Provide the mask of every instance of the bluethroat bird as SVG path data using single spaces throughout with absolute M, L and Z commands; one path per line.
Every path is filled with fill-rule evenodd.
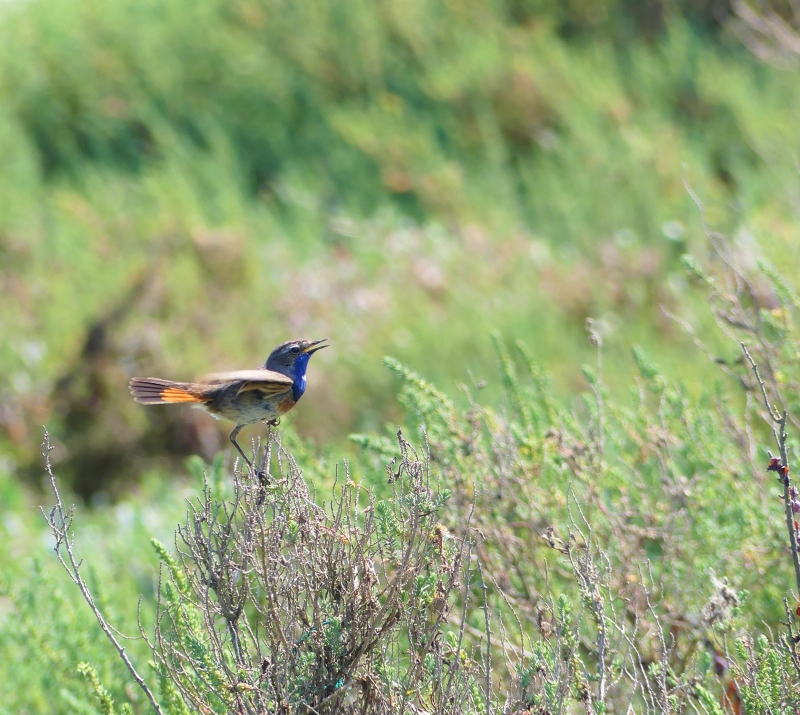
M 194 403 L 213 415 L 227 419 L 236 424 L 229 438 L 251 469 L 252 463 L 235 439 L 244 426 L 260 422 L 276 425 L 280 417 L 294 407 L 304 393 L 306 386 L 306 371 L 311 354 L 328 346 L 324 339 L 315 341 L 299 340 L 286 342 L 274 349 L 264 364 L 258 369 L 217 373 L 206 376 L 198 383 L 175 382 L 156 378 L 132 378 L 129 387 L 136 402 L 147 405 L 181 403 Z

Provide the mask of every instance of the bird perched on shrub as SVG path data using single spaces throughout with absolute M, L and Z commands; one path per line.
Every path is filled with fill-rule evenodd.
M 129 386 L 135 401 L 147 405 L 183 403 L 192 403 L 200 406 L 211 414 L 234 422 L 235 426 L 230 435 L 230 440 L 250 467 L 252 463 L 235 440 L 243 426 L 260 422 L 276 424 L 279 417 L 292 409 L 304 393 L 306 386 L 306 371 L 310 357 L 315 352 L 327 346 L 323 339 L 314 341 L 298 340 L 286 342 L 274 349 L 262 367 L 252 370 L 224 372 L 207 375 L 199 383 L 175 382 L 158 378 L 132 378 Z

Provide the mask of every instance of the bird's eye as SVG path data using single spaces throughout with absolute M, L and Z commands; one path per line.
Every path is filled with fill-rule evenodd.
M 297 346 L 293 346 L 290 350 L 290 352 L 294 354 L 298 354 L 300 352 L 300 348 Z

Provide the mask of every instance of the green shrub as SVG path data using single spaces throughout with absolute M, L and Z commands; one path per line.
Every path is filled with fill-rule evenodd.
M 378 358 L 390 352 L 445 390 L 491 360 L 490 331 L 522 339 L 551 374 L 557 396 L 571 396 L 584 385 L 579 366 L 589 359 L 581 326 L 594 315 L 606 342 L 605 382 L 616 391 L 627 387 L 631 341 L 658 355 L 664 375 L 685 374 L 691 390 L 712 372 L 684 358 L 687 341 L 664 320 L 660 307 L 702 315 L 679 273 L 678 256 L 698 243 L 698 217 L 681 184 L 685 172 L 721 225 L 756 227 L 774 264 L 781 265 L 791 249 L 796 111 L 792 76 L 764 67 L 708 24 L 708 3 L 603 1 L 485 3 L 235 0 L 165 0 L 156 4 L 124 0 L 35 1 L 3 5 L 0 26 L 0 303 L 0 427 L 5 471 L 38 481 L 38 425 L 46 421 L 65 447 L 59 473 L 85 498 L 100 490 L 117 494 L 145 470 L 177 468 L 188 453 L 212 457 L 219 436 L 180 410 L 144 415 L 129 401 L 124 385 L 134 371 L 183 379 L 224 366 L 256 365 L 277 342 L 302 333 L 335 335 L 337 355 L 320 356 L 314 408 L 296 411 L 300 433 L 331 444 L 337 455 L 349 431 L 368 432 L 400 416 Z M 490 379 L 485 400 L 495 406 L 503 394 Z M 654 12 L 655 32 L 641 24 Z
M 559 403 L 523 344 L 510 351 L 500 336 L 494 338 L 506 399 L 500 411 L 484 405 L 469 391 L 466 409 L 396 359 L 385 361 L 401 384 L 407 424 L 393 435 L 358 435 L 365 454 L 338 474 L 332 489 L 314 497 L 303 469 L 273 432 L 264 448 L 270 478 L 264 483 L 215 465 L 194 464 L 199 484 L 172 550 L 153 540 L 160 570 L 149 680 L 155 681 L 163 713 L 250 711 L 373 713 L 541 713 L 641 711 L 648 712 L 791 712 L 800 706 L 797 595 L 784 510 L 772 474 L 786 482 L 781 465 L 766 458 L 771 426 L 763 422 L 765 399 L 786 412 L 787 448 L 796 444 L 798 407 L 784 398 L 797 376 L 794 292 L 788 281 L 767 265 L 749 272 L 728 260 L 692 270 L 701 279 L 719 328 L 748 347 L 744 359 L 719 364 L 721 378 L 697 396 L 660 372 L 657 359 L 636 348 L 637 386 L 628 402 L 612 399 L 604 383 L 603 341 L 590 324 L 589 339 L 597 360 L 585 369 L 590 390 L 569 409 Z M 39 663 L 63 666 L 31 680 L 25 697 L 7 702 L 42 703 L 55 693 L 71 708 L 145 711 L 146 701 L 117 661 L 102 659 L 102 634 L 70 592 L 31 585 L 10 590 L 15 615 L 0 630 L 0 645 L 7 653 L 25 644 L 26 657 L 0 667 L 23 674 Z M 132 607 L 121 592 L 110 602 L 102 578 L 87 578 L 97 607 L 108 615 Z M 728 243 L 717 236 L 718 255 L 730 258 Z M 47 612 L 60 619 L 55 629 L 44 627 Z M 139 642 L 131 652 L 139 663 L 146 657 Z

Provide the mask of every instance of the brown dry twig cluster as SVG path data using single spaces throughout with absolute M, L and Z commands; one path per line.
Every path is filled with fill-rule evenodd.
M 352 482 L 348 473 L 335 488 L 332 503 L 321 506 L 315 502 L 294 459 L 282 448 L 276 433 L 268 445 L 266 463 L 274 472 L 265 491 L 236 474 L 229 495 L 217 494 L 208 480 L 176 535 L 177 560 L 168 562 L 169 580 L 163 584 L 154 647 L 159 666 L 177 686 L 186 702 L 199 709 L 215 710 L 221 705 L 234 712 L 385 713 L 411 712 L 416 706 L 430 712 L 459 713 L 471 694 L 465 692 L 470 660 L 443 637 L 450 608 L 468 574 L 470 545 L 445 533 L 436 518 L 445 497 L 431 481 L 428 465 L 398 433 L 401 456 L 392 467 L 394 498 L 380 501 Z

